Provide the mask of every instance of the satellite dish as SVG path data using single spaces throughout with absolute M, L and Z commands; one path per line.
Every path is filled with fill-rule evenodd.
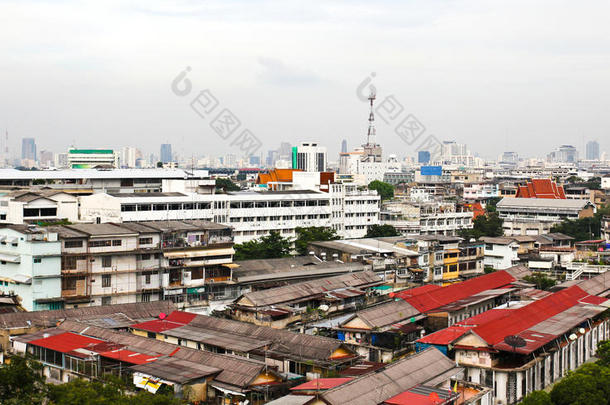
M 509 335 L 504 338 L 504 343 L 505 343 L 513 348 L 513 352 L 517 349 L 515 348 L 520 348 L 526 346 L 526 341 L 522 338 L 518 336 L 514 335 Z
M 579 333 L 584 334 L 585 333 L 585 329 L 583 328 L 579 328 Z
M 319 308 L 320 310 L 325 312 L 329 310 L 329 306 L 325 304 L 323 304 L 319 306 Z
M 571 334 L 570 336 L 569 334 L 569 339 L 573 341 L 577 339 L 577 335 L 575 334 Z

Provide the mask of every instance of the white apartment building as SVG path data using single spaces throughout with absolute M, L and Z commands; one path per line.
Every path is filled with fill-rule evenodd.
M 567 219 L 576 219 L 593 216 L 596 207 L 590 201 L 584 200 L 554 199 L 528 198 L 504 198 L 496 205 L 499 216 L 504 220 L 503 224 L 504 234 L 506 236 L 528 235 L 533 236 L 549 233 L 553 225 L 558 224 Z
M 491 267 L 496 270 L 503 270 L 518 264 L 519 260 L 518 254 L 519 244 L 516 240 L 508 237 L 482 237 L 478 239 L 485 243 L 484 254 L 484 266 Z
M 48 190 L 42 191 L 14 191 L 0 194 L 0 224 L 21 224 L 30 222 L 50 222 L 60 220 L 67 220 L 72 222 L 78 220 L 78 197 L 60 191 Z
M 500 188 L 499 184 L 485 183 L 476 183 L 472 184 L 468 184 L 464 185 L 463 194 L 463 198 L 468 201 L 485 200 L 491 198 L 500 197 Z
M 398 161 L 395 155 L 391 155 L 387 161 L 376 161 L 367 157 L 364 148 L 356 148 L 353 152 L 348 152 L 340 153 L 339 172 L 345 175 L 353 175 L 356 183 L 360 185 L 367 185 L 374 180 L 383 181 L 385 173 L 401 173 L 401 165 Z
M 9 294 L 14 293 L 19 297 L 21 306 L 28 311 L 51 309 L 58 309 L 62 307 L 61 288 L 60 243 L 55 232 L 33 226 L 23 225 L 7 225 L 0 228 L 0 293 Z
M 278 231 L 285 237 L 295 237 L 297 227 L 333 227 L 342 238 L 359 238 L 365 236 L 369 226 L 379 224 L 379 206 L 380 198 L 375 191 L 358 191 L 356 185 L 331 184 L 331 190 L 327 192 L 289 190 L 283 191 L 241 192 L 209 195 L 190 193 L 138 193 L 98 194 L 80 197 L 80 220 L 90 222 L 126 222 L 201 219 L 229 225 L 233 228 L 235 243 L 242 243 L 266 235 L 273 230 Z
M 320 145 L 316 142 L 302 142 L 299 146 L 293 147 L 292 168 L 307 171 L 322 172 L 326 170 L 327 162 L 327 152 L 326 147 Z
M 209 178 L 209 171 L 203 170 L 166 169 L 157 168 L 155 169 L 112 169 L 108 170 L 88 169 L 76 169 L 25 171 L 13 169 L 0 169 L 0 187 L 6 188 L 39 186 L 69 193 L 76 193 L 80 195 L 97 193 L 170 192 L 174 191 L 187 192 L 214 193 L 215 180 Z

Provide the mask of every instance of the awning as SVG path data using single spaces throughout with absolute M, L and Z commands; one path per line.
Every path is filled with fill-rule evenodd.
M 0 261 L 2 261 L 14 263 L 20 263 L 20 255 L 14 255 L 2 253 L 1 255 L 0 253 Z
M 205 257 L 223 255 L 233 255 L 235 252 L 233 248 L 224 248 L 220 249 L 207 249 L 187 250 L 172 252 L 164 252 L 164 256 L 169 259 L 178 258 L 182 258 Z
M 27 284 L 31 284 L 32 277 L 27 275 L 20 274 L 16 274 L 12 276 L 12 281 L 16 283 Z
M 232 269 L 237 268 L 241 267 L 240 266 L 239 264 L 233 263 L 230 263 L 226 264 L 222 264 L 223 267 L 227 267 Z

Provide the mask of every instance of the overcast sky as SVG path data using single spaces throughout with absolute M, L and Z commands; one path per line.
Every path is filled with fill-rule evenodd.
M 585 141 L 598 139 L 602 150 L 610 150 L 610 3 L 606 1 L 447 1 L 427 0 L 405 1 L 165 1 L 0 1 L 0 130 L 8 129 L 13 150 L 20 152 L 21 137 L 36 137 L 38 149 L 64 150 L 73 144 L 79 147 L 106 147 L 137 146 L 145 152 L 158 152 L 160 143 L 169 142 L 182 155 L 222 154 L 239 151 L 209 129 L 210 119 L 202 119 L 188 105 L 199 90 L 209 89 L 223 107 L 231 110 L 245 127 L 261 139 L 264 150 L 277 148 L 281 141 L 317 140 L 329 147 L 329 159 L 334 160 L 342 139 L 347 139 L 350 149 L 366 140 L 367 106 L 356 95 L 357 86 L 373 72 L 379 100 L 392 95 L 425 125 L 427 134 L 464 143 L 484 157 L 494 157 L 506 150 L 515 150 L 524 156 L 543 155 L 564 142 L 583 150 Z M 379 121 L 377 132 L 385 154 L 412 155 L 415 148 L 404 143 L 393 131 L 393 127 Z M 171 81 L 188 65 L 193 92 L 182 98 L 171 91 Z

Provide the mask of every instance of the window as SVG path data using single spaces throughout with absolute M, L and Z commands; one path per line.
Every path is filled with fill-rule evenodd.
M 64 243 L 64 247 L 67 248 L 82 248 L 83 246 L 83 241 L 81 240 L 66 240 Z
M 139 238 L 139 244 L 142 245 L 149 245 L 153 243 L 153 238 L 151 237 L 147 237 L 143 238 Z
M 110 244 L 112 244 L 110 240 L 96 240 L 92 241 L 89 241 L 88 246 L 93 248 L 98 247 L 107 247 L 112 245 Z
M 102 267 L 107 268 L 112 266 L 112 256 L 103 256 L 102 259 Z
M 43 258 L 38 257 L 34 257 L 33 260 L 34 263 L 41 263 L 42 259 Z
M 110 296 L 103 296 L 101 302 L 102 300 L 101 305 L 111 305 L 112 301 L 112 297 Z
M 111 275 L 107 274 L 103 274 L 105 275 L 102 275 L 102 288 L 106 288 L 111 287 Z
M 145 284 L 150 284 L 151 282 L 151 273 L 146 273 L 144 274 L 145 280 Z
M 113 240 L 112 242 L 112 246 L 121 246 L 122 244 L 122 240 Z
M 138 207 L 138 211 L 151 211 L 152 206 L 149 204 L 139 204 Z
M 125 204 L 121 205 L 121 211 L 124 212 L 131 212 L 136 211 L 136 205 L 132 204 Z

